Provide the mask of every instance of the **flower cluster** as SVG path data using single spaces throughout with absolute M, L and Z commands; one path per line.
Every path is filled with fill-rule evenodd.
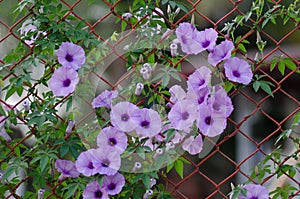
M 235 191 L 233 191 L 230 195 L 230 199 L 231 199 L 236 196 L 234 196 L 236 190 L 236 193 L 239 193 L 237 196 L 237 199 L 269 199 L 269 192 L 267 188 L 261 185 L 253 184 L 246 184 L 248 185 L 243 185 L 240 187 L 235 187 Z M 240 193 L 241 191 L 243 193 Z
M 234 49 L 234 45 L 232 41 L 226 40 L 221 42 L 220 44 L 216 45 L 218 34 L 214 29 L 210 28 L 202 31 L 198 31 L 193 24 L 187 23 L 181 23 L 176 30 L 176 34 L 181 46 L 182 51 L 188 54 L 197 54 L 201 52 L 206 50 L 209 52 L 208 59 L 208 63 L 215 67 L 223 61 L 224 61 L 225 74 L 227 78 L 231 81 L 247 85 L 251 82 L 253 75 L 249 64 L 245 60 L 235 57 L 231 58 L 232 50 Z
M 89 149 L 80 153 L 75 163 L 65 160 L 57 160 L 56 165 L 57 170 L 61 173 L 60 180 L 69 177 L 75 178 L 81 175 L 94 178 L 87 184 L 83 194 L 83 198 L 107 198 L 111 195 L 119 194 L 125 185 L 126 176 L 123 171 L 135 173 L 152 170 L 158 170 L 164 165 L 172 163 L 172 159 L 180 157 L 171 155 L 178 153 L 178 149 L 185 151 L 192 155 L 198 155 L 202 150 L 204 137 L 216 137 L 224 131 L 227 125 L 227 120 L 234 108 L 231 100 L 222 85 L 213 85 L 212 80 L 214 68 L 224 61 L 225 74 L 228 79 L 234 82 L 246 84 L 250 82 L 252 77 L 252 72 L 248 63 L 240 58 L 230 57 L 235 46 L 228 39 L 216 45 L 218 34 L 212 27 L 199 32 L 191 23 L 181 23 L 176 31 L 177 40 L 171 44 L 171 57 L 178 56 L 177 44 L 180 44 L 182 51 L 189 54 L 197 54 L 203 51 L 209 51 L 208 62 L 214 67 L 202 66 L 195 70 L 187 79 L 187 90 L 177 84 L 169 88 L 170 97 L 167 104 L 163 104 L 166 115 L 154 108 L 137 105 L 129 100 L 128 101 L 116 90 L 105 90 L 93 99 L 91 103 L 93 109 L 99 114 L 99 110 L 106 110 L 109 115 L 109 125 L 102 127 L 96 138 L 97 147 Z M 74 91 L 78 80 L 77 71 L 85 61 L 83 48 L 71 43 L 63 42 L 57 52 L 58 62 L 63 66 L 55 71 L 50 81 L 50 87 L 55 96 L 66 96 Z M 147 83 L 151 82 L 153 70 L 150 63 L 144 63 L 138 72 Z M 131 92 L 136 96 L 140 96 L 145 88 L 150 89 L 149 85 L 139 82 Z M 139 148 L 139 158 L 128 157 L 134 153 L 133 149 Z M 148 198 L 154 191 L 149 188 L 144 194 L 144 198 Z M 96 180 L 101 175 L 104 179 L 102 183 Z M 74 127 L 71 122 L 68 132 Z M 151 188 L 156 184 L 152 183 Z M 166 163 L 161 164 L 162 160 Z
M 85 60 L 85 53 L 82 47 L 79 46 L 70 42 L 63 42 L 58 49 L 56 54 L 58 58 L 58 61 L 62 66 L 56 70 L 54 72 L 50 80 L 49 79 L 49 84 L 50 88 L 55 96 L 62 96 L 64 97 L 68 95 L 74 91 L 79 81 L 77 70 L 84 64 Z

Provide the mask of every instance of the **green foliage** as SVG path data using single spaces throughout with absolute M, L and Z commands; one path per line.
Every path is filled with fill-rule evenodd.
M 266 76 L 264 75 L 257 75 L 256 73 L 255 78 L 256 79 L 253 84 L 253 88 L 255 92 L 258 92 L 259 89 L 261 89 L 269 95 L 273 97 L 274 97 L 273 92 L 272 94 L 271 86 L 273 86 L 274 88 L 274 86 L 271 82 L 263 80 L 261 80 L 261 79 Z

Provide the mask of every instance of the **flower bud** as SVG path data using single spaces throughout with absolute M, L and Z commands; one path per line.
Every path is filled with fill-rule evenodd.
M 72 120 L 68 120 L 68 125 L 66 129 L 66 133 L 65 131 L 66 136 L 67 136 L 71 133 L 73 128 L 75 124 L 76 123 Z
M 167 143 L 166 144 L 166 149 L 164 150 L 169 151 L 171 149 L 175 148 L 175 146 L 173 142 L 169 142 Z
M 171 56 L 173 57 L 177 56 L 177 51 L 178 47 L 176 43 L 172 43 L 170 46 L 171 52 Z
M 122 16 L 123 19 L 128 19 L 132 17 L 133 15 L 132 14 L 128 12 L 129 13 L 124 13 Z
M 144 65 L 143 63 L 143 68 L 146 68 L 150 73 L 152 70 L 152 68 L 150 64 L 149 63 L 145 63 Z
M 135 162 L 134 165 L 133 170 L 131 171 L 135 172 L 142 168 L 142 164 L 139 162 Z
M 150 189 L 151 190 L 146 190 L 146 192 L 143 196 L 143 199 L 148 199 L 153 193 L 154 192 Z
M 155 152 L 154 156 L 153 154 L 153 159 L 156 159 L 163 154 L 164 151 L 162 150 L 164 149 L 158 148 Z
M 140 69 L 140 72 L 142 75 L 144 79 L 149 79 L 150 77 L 150 72 L 147 68 L 143 67 Z
M 29 112 L 30 108 L 30 101 L 26 99 L 27 100 L 24 100 L 22 104 L 23 104 L 24 110 L 27 112 Z
M 157 182 L 155 178 L 151 178 L 150 181 L 150 188 L 152 188 Z
M 144 87 L 145 86 L 141 83 L 137 83 L 136 85 L 135 94 L 137 96 L 139 96 L 141 93 Z
M 43 199 L 44 197 L 44 195 L 45 189 L 39 189 L 38 192 L 38 198 L 36 199 Z

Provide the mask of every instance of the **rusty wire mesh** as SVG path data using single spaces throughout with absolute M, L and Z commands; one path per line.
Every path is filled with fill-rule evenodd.
M 260 159 L 270 152 L 268 147 L 274 140 L 287 126 L 291 119 L 300 109 L 300 97 L 297 85 L 300 81 L 296 71 L 287 71 L 286 75 L 282 76 L 275 72 L 270 73 L 266 64 L 273 56 L 282 55 L 293 59 L 299 70 L 300 64 L 300 48 L 292 43 L 299 33 L 299 26 L 276 32 L 267 29 L 260 32 L 262 38 L 268 41 L 268 47 L 260 62 L 254 60 L 255 54 L 250 51 L 246 54 L 238 50 L 237 53 L 241 54 L 246 57 L 248 61 L 255 65 L 254 73 L 266 75 L 266 80 L 275 85 L 273 89 L 274 98 L 263 92 L 256 93 L 249 87 L 243 89 L 230 91 L 230 95 L 235 105 L 235 112 L 228 120 L 228 128 L 217 142 L 211 141 L 215 146 L 209 154 L 201 159 L 188 156 L 184 156 L 191 164 L 186 166 L 183 179 L 171 172 L 167 178 L 162 177 L 161 182 L 166 183 L 167 189 L 176 198 L 228 198 L 231 182 L 238 182 L 238 178 L 244 180 L 251 180 L 248 168 L 243 170 L 243 165 L 250 161 Z M 193 14 L 199 26 L 212 27 L 220 31 L 223 27 L 225 22 L 232 20 L 237 15 L 244 15 L 246 6 L 242 4 L 250 5 L 248 0 L 222 0 L 216 1 L 216 9 L 225 8 L 213 17 L 205 12 L 206 1 L 200 0 L 196 1 L 184 0 L 190 7 L 189 12 L 180 16 L 174 25 L 168 21 L 170 27 L 175 28 L 178 23 L 190 20 Z M 32 15 L 32 9 L 28 8 L 26 13 L 15 22 L 0 19 L 0 42 L 1 52 L 0 63 L 5 64 L 2 59 L 7 52 L 14 47 L 14 43 L 21 41 L 18 29 L 25 20 Z M 121 18 L 120 12 L 114 10 L 123 2 L 120 0 L 113 4 L 103 0 L 101 5 L 106 8 L 99 19 L 92 21 L 86 20 L 87 31 L 103 41 L 109 36 L 98 28 L 102 26 L 111 27 L 110 33 L 119 29 L 110 24 L 114 23 L 111 19 L 116 17 Z M 71 14 L 80 20 L 84 19 L 81 14 L 85 11 L 86 1 L 60 0 L 67 10 L 66 16 Z M 33 126 L 29 133 L 15 145 L 4 143 L 10 150 L 9 156 L 14 156 L 16 145 L 22 144 L 32 136 L 35 131 Z M 256 30 L 244 29 L 243 38 L 248 40 L 252 43 L 256 43 Z M 239 152 L 237 148 L 238 142 L 248 143 L 250 147 L 241 159 L 237 158 Z M 60 193 L 55 190 L 61 183 L 47 184 L 52 192 L 47 198 L 61 198 Z M 16 107 L 32 94 L 29 94 L 15 102 L 11 106 L 1 98 L 0 104 L 8 106 L 12 109 Z M 21 198 L 13 192 L 22 184 L 29 180 L 29 176 L 25 176 L 19 184 L 10 188 L 12 197 Z M 11 71 L 15 68 L 32 53 L 32 49 L 28 46 L 28 53 L 20 61 L 9 67 Z M 114 89 L 122 80 L 111 82 L 103 77 L 99 77 Z M 4 5 L 18 3 L 18 1 L 6 0 L 0 0 L 1 11 Z M 17 77 L 19 74 L 7 73 L 1 81 L 7 82 L 11 76 Z M 290 180 L 300 186 L 300 179 L 293 179 L 287 175 Z M 269 183 L 275 179 L 270 175 L 263 183 Z M 135 28 L 139 22 L 132 24 L 126 21 L 131 29 Z M 250 133 L 244 127 L 250 125 L 254 133 Z M 127 60 L 121 55 L 117 54 L 121 61 Z M 58 118 L 64 122 L 63 116 L 57 115 Z M 36 98 L 42 101 L 42 97 L 37 95 Z M 274 3 L 280 4 L 280 0 Z M 23 123 L 27 122 L 19 118 Z M 115 48 L 111 44 L 111 49 Z M 244 110 L 239 113 L 239 109 Z

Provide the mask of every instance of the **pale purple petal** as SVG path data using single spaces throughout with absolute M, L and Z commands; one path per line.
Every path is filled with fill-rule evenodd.
M 226 127 L 227 123 L 227 118 L 226 118 L 224 113 L 216 113 L 210 106 L 206 106 L 204 105 L 199 107 L 199 113 L 197 119 L 197 127 L 199 128 L 203 135 L 210 137 L 214 137 L 222 133 Z
M 232 42 L 233 41 L 225 40 L 215 47 L 212 52 L 209 53 L 208 57 L 208 61 L 211 65 L 215 66 L 222 61 L 229 59 L 231 55 L 232 50 L 234 49 L 234 46 Z
M 8 133 L 6 131 L 4 125 L 5 121 L 5 117 L 4 116 L 0 116 L 0 136 L 4 138 L 7 142 L 10 142 L 12 140 Z
M 152 137 L 160 133 L 162 126 L 162 122 L 160 116 L 156 110 L 144 108 L 142 109 L 136 109 L 134 112 L 132 117 L 137 123 L 138 124 L 135 129 L 136 133 L 141 136 Z
M 217 40 L 218 35 L 217 31 L 212 28 L 208 28 L 202 31 L 197 32 L 196 41 L 199 43 L 203 50 L 209 50 L 209 51 L 213 50 L 214 47 Z
M 75 178 L 79 176 L 81 174 L 76 170 L 75 163 L 69 160 L 65 160 L 57 159 L 55 163 L 55 167 L 57 170 L 58 171 L 62 173 L 63 177 L 70 177 Z
M 169 90 L 171 97 L 170 95 L 170 100 L 173 104 L 180 100 L 182 100 L 186 97 L 186 93 L 180 85 L 176 85 L 172 86 Z
M 69 68 L 73 68 L 74 70 L 78 70 L 85 62 L 85 53 L 82 47 L 70 42 L 63 42 L 60 46 L 56 53 L 56 54 L 58 58 L 58 62 L 62 65 Z
M 117 173 L 111 176 L 105 176 L 104 178 L 103 185 L 109 195 L 115 195 L 120 193 L 125 184 L 125 179 L 123 175 L 117 172 Z
M 202 137 L 203 136 L 199 135 L 198 136 L 194 138 L 194 136 L 191 136 L 185 139 L 182 145 L 182 149 L 186 151 L 192 155 L 195 155 L 200 153 L 202 149 L 203 145 L 203 142 Z
M 138 124 L 137 123 L 132 117 L 132 115 L 136 109 L 138 109 L 139 108 L 135 105 L 129 102 L 119 102 L 119 103 L 113 106 L 111 110 L 110 115 L 112 125 L 125 132 L 129 132 L 133 130 L 137 127 Z
M 94 157 L 93 158 L 92 152 L 96 150 L 97 149 L 90 149 L 90 150 L 83 152 L 81 152 L 76 161 L 75 164 L 77 171 L 81 173 L 86 176 L 91 176 L 97 173 L 97 170 L 96 170 L 94 165 L 92 161 Z
M 182 100 L 177 102 L 172 106 L 172 107 L 169 113 L 168 112 L 168 117 L 170 121 L 173 128 L 177 130 L 189 131 L 189 130 L 193 124 L 197 116 L 197 109 L 190 100 Z
M 76 71 L 71 68 L 65 67 L 63 66 L 54 71 L 50 80 L 49 79 L 49 84 L 50 88 L 55 96 L 62 96 L 64 97 L 73 92 L 74 92 L 75 88 L 79 81 L 78 74 Z
M 187 82 L 188 87 L 188 91 L 193 90 L 191 91 L 197 92 L 201 89 L 208 86 L 210 84 L 211 78 L 211 71 L 208 67 L 204 66 L 201 67 L 193 72 L 191 75 L 189 75 Z
M 109 197 L 107 193 L 105 188 L 104 187 L 100 187 L 98 182 L 96 181 L 92 181 L 87 184 L 85 189 L 82 195 L 84 199 L 109 199 Z
M 204 50 L 196 40 L 197 34 L 197 30 L 194 25 L 184 22 L 185 23 L 180 23 L 177 29 L 176 30 L 177 39 L 180 41 L 182 51 L 188 54 L 197 54 Z
M 243 187 L 247 190 L 247 195 L 245 196 L 241 195 L 240 194 L 239 199 L 269 199 L 269 194 L 268 189 L 261 185 L 252 184 L 248 184 Z
M 112 99 L 116 98 L 118 95 L 118 91 L 114 90 L 112 91 L 105 90 L 101 93 L 95 98 L 94 99 L 92 103 L 92 107 L 95 108 L 102 107 L 111 108 L 112 103 Z
M 231 81 L 240 83 L 246 85 L 250 83 L 252 79 L 253 75 L 250 65 L 244 60 L 236 57 L 228 59 L 227 59 L 224 64 L 225 72 L 226 77 Z
M 225 117 L 229 117 L 233 110 L 234 110 L 231 98 L 228 96 L 226 92 L 222 86 L 215 86 L 214 85 L 213 90 L 215 92 L 211 93 L 208 103 L 214 111 L 218 112 L 219 113 L 223 113 Z
M 202 88 L 198 91 L 196 92 L 192 90 L 189 90 L 187 94 L 187 99 L 190 99 L 195 106 L 197 106 L 202 105 L 207 103 L 207 100 L 210 93 L 210 89 L 207 85 L 206 87 Z
M 103 148 L 109 148 L 113 151 L 116 151 L 121 154 L 122 153 L 124 152 L 127 147 L 127 142 L 128 140 L 126 134 L 123 132 L 114 127 L 109 126 L 102 129 L 100 133 L 98 134 L 97 139 L 97 146 Z
M 116 152 L 117 151 L 112 151 L 108 148 L 98 148 L 98 149 L 91 151 L 93 157 L 92 161 L 96 171 L 97 171 L 97 173 L 102 174 L 109 175 L 107 176 L 114 175 L 120 168 L 121 164 L 121 160 L 120 153 Z

